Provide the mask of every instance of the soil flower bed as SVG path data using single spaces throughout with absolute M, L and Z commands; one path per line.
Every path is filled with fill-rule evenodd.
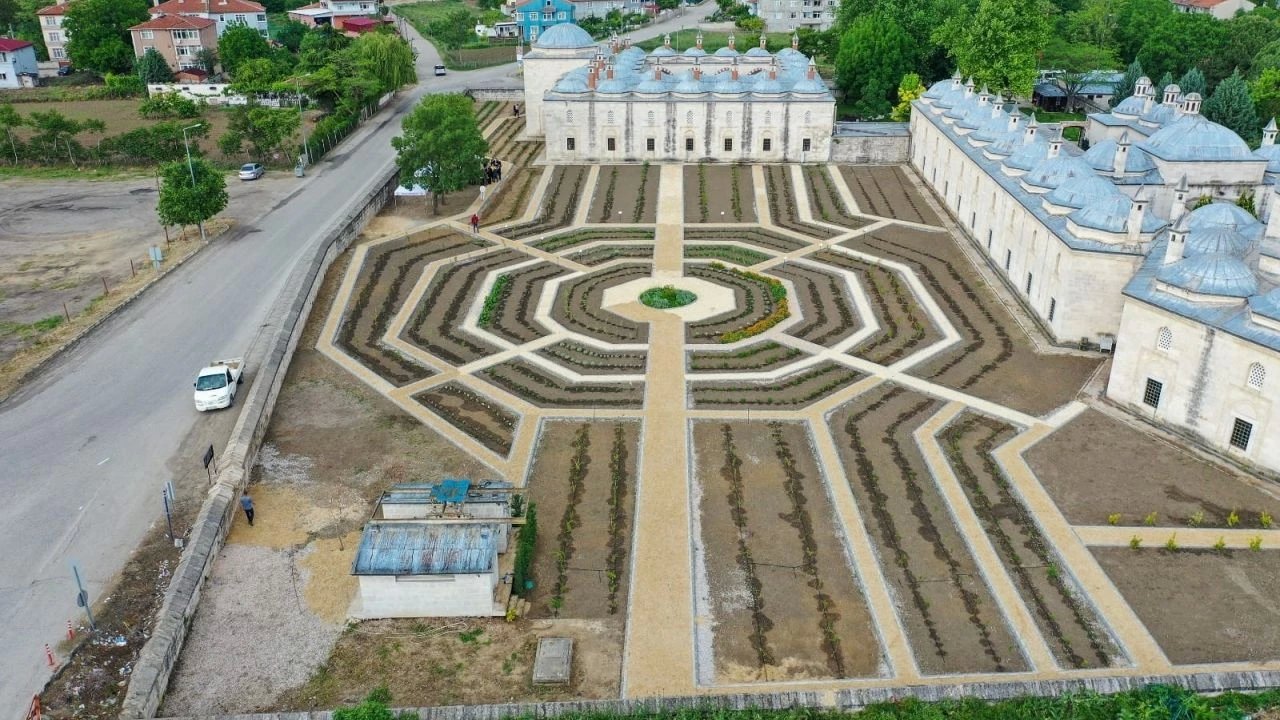
M 697 300 L 697 296 L 692 292 L 667 285 L 646 290 L 640 294 L 640 301 L 646 306 L 658 309 L 668 309 L 677 308 L 689 305 Z

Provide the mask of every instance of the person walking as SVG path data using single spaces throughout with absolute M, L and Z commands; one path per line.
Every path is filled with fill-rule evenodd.
M 249 493 L 247 487 L 240 498 L 240 504 L 246 515 L 249 526 L 253 526 L 254 522 L 255 510 L 253 501 Z
M 478 233 L 478 228 L 480 220 L 478 214 L 473 214 L 470 218 L 470 225 L 473 233 Z

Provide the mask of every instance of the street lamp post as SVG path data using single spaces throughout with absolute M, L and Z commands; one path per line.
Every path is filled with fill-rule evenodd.
M 188 166 L 193 188 L 194 191 L 196 183 L 189 144 L 188 131 L 197 128 L 202 127 L 205 123 L 197 123 L 182 129 L 183 134 Z M 202 222 L 197 224 L 200 231 L 202 242 L 207 242 L 207 238 L 205 232 Z

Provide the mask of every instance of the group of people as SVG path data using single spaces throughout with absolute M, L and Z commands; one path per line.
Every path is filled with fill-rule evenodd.
M 501 161 L 495 158 L 488 159 L 484 166 L 484 185 L 490 185 L 501 180 L 502 172 L 502 165 Z

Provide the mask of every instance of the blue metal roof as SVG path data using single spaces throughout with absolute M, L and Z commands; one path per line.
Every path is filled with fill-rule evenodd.
M 1046 195 L 1047 200 L 1056 205 L 1073 208 L 1081 208 L 1103 199 L 1121 194 L 1111 182 L 1091 173 L 1087 175 L 1073 176 L 1067 179 Z
M 1107 138 L 1094 143 L 1085 153 L 1083 157 L 1092 167 L 1100 171 L 1109 173 L 1113 171 L 1116 152 L 1119 145 L 1117 139 Z M 1124 172 L 1131 173 L 1147 172 L 1155 169 L 1155 165 L 1147 154 L 1138 148 L 1130 146 L 1125 162 Z
M 499 529 L 497 524 L 479 523 L 455 524 L 415 521 L 372 521 L 365 527 L 352 569 L 353 575 L 432 575 L 485 573 L 491 570 L 496 558 Z
M 1254 243 L 1244 235 L 1232 229 L 1225 227 L 1207 227 L 1193 230 L 1187 236 L 1183 253 L 1187 257 L 1198 255 L 1224 254 L 1243 259 L 1254 247 Z
M 455 504 L 464 502 L 471 485 L 470 480 L 460 479 L 445 479 L 433 487 L 433 495 L 438 502 Z
M 1157 273 L 1157 279 L 1174 286 L 1197 294 L 1229 297 L 1246 298 L 1257 293 L 1259 286 L 1257 277 L 1244 261 L 1230 255 L 1218 253 L 1187 257 L 1175 263 L 1162 267 Z
M 1253 154 L 1247 143 L 1231 130 L 1198 114 L 1186 114 L 1164 126 L 1138 145 L 1143 149 L 1162 160 L 1183 162 L 1202 161 L 1232 162 L 1239 161 L 1262 162 L 1262 160 Z
M 1192 211 L 1187 218 L 1188 229 L 1197 229 L 1215 227 L 1223 227 L 1237 231 L 1254 240 L 1259 240 L 1266 228 L 1256 218 L 1247 211 L 1232 203 L 1224 202 L 1215 202 Z
M 568 22 L 554 25 L 541 31 L 533 44 L 534 48 L 553 49 L 579 49 L 593 47 L 597 44 L 589 33 L 574 23 Z

